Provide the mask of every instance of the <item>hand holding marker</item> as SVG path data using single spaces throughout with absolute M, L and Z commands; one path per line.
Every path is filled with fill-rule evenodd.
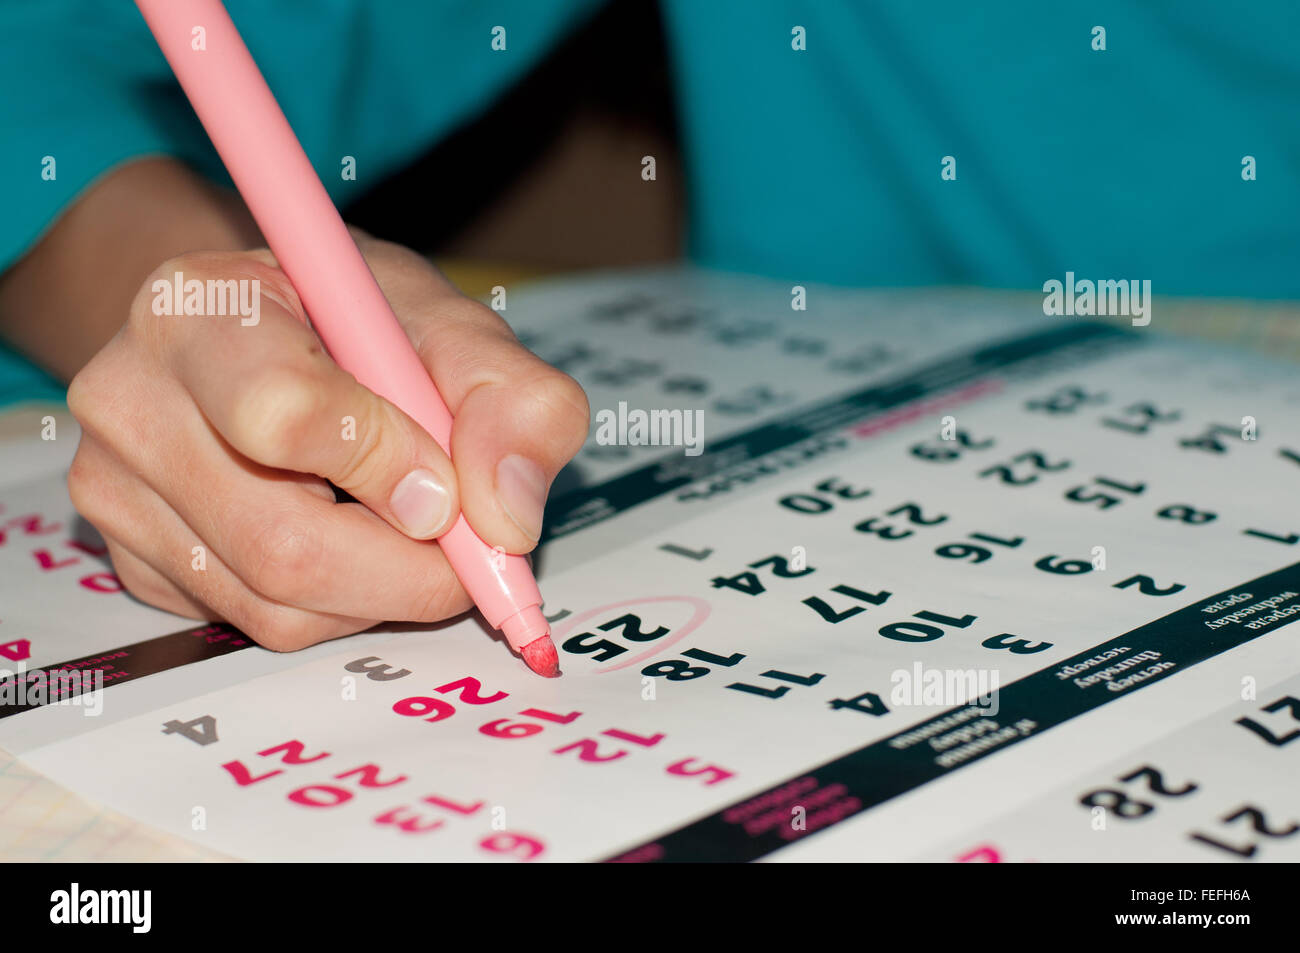
M 400 408 L 450 453 L 451 416 L 355 244 L 220 0 L 136 0 L 137 5 L 280 265 L 302 300 L 312 325 L 335 361 L 367 388 Z M 548 677 L 558 676 L 558 659 L 541 606 L 542 600 L 526 558 L 495 551 L 478 537 L 462 515 L 438 541 L 462 584 L 489 623 L 500 630 L 533 671 Z M 196 24 L 206 31 L 205 49 L 196 50 L 190 45 Z

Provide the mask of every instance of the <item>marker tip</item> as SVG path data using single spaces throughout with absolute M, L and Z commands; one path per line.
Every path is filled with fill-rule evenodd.
M 558 677 L 560 673 L 557 651 L 549 635 L 543 635 L 523 647 L 520 651 L 521 656 L 532 671 L 544 677 L 551 678 Z

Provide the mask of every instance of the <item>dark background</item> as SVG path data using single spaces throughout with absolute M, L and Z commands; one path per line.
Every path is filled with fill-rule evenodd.
M 606 6 L 502 97 L 488 113 L 461 128 L 415 164 L 374 189 L 344 210 L 345 219 L 380 237 L 404 244 L 440 258 L 478 259 L 564 270 L 670 260 L 680 256 L 684 196 L 665 37 L 654 0 L 622 0 Z M 652 183 L 641 180 L 641 157 L 655 155 L 657 179 Z M 437 206 L 439 215 L 411 215 L 412 208 Z

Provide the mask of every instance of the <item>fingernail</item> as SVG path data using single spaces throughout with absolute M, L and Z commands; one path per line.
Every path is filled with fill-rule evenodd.
M 450 514 L 450 500 L 448 492 L 433 473 L 424 469 L 418 469 L 411 472 L 398 483 L 390 498 L 390 509 L 407 534 L 418 539 L 433 538 L 442 528 Z
M 536 541 L 540 537 L 547 486 L 545 474 L 537 464 L 520 455 L 510 455 L 500 460 L 496 472 L 497 496 L 504 510 L 517 527 L 532 540 Z

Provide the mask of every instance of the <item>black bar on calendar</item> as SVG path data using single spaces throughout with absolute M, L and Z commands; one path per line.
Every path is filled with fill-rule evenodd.
M 48 705 L 85 705 L 95 692 L 108 687 L 251 647 L 256 643 L 234 627 L 223 623 L 211 623 L 64 662 L 29 670 L 19 666 L 17 671 L 0 680 L 0 719 Z
M 999 342 L 913 370 L 893 380 L 832 398 L 789 416 L 713 442 L 702 455 L 684 460 L 678 454 L 593 486 L 580 488 L 551 499 L 547 504 L 542 541 L 562 537 L 662 495 L 699 482 L 758 459 L 806 443 L 810 457 L 818 454 L 818 445 L 836 439 L 843 429 L 915 401 L 958 389 L 997 372 L 1014 372 L 1022 378 L 1053 369 L 1067 359 L 1072 367 L 1110 352 L 1113 348 L 1143 344 L 1141 337 L 1128 329 L 1092 322 L 1057 327 Z

